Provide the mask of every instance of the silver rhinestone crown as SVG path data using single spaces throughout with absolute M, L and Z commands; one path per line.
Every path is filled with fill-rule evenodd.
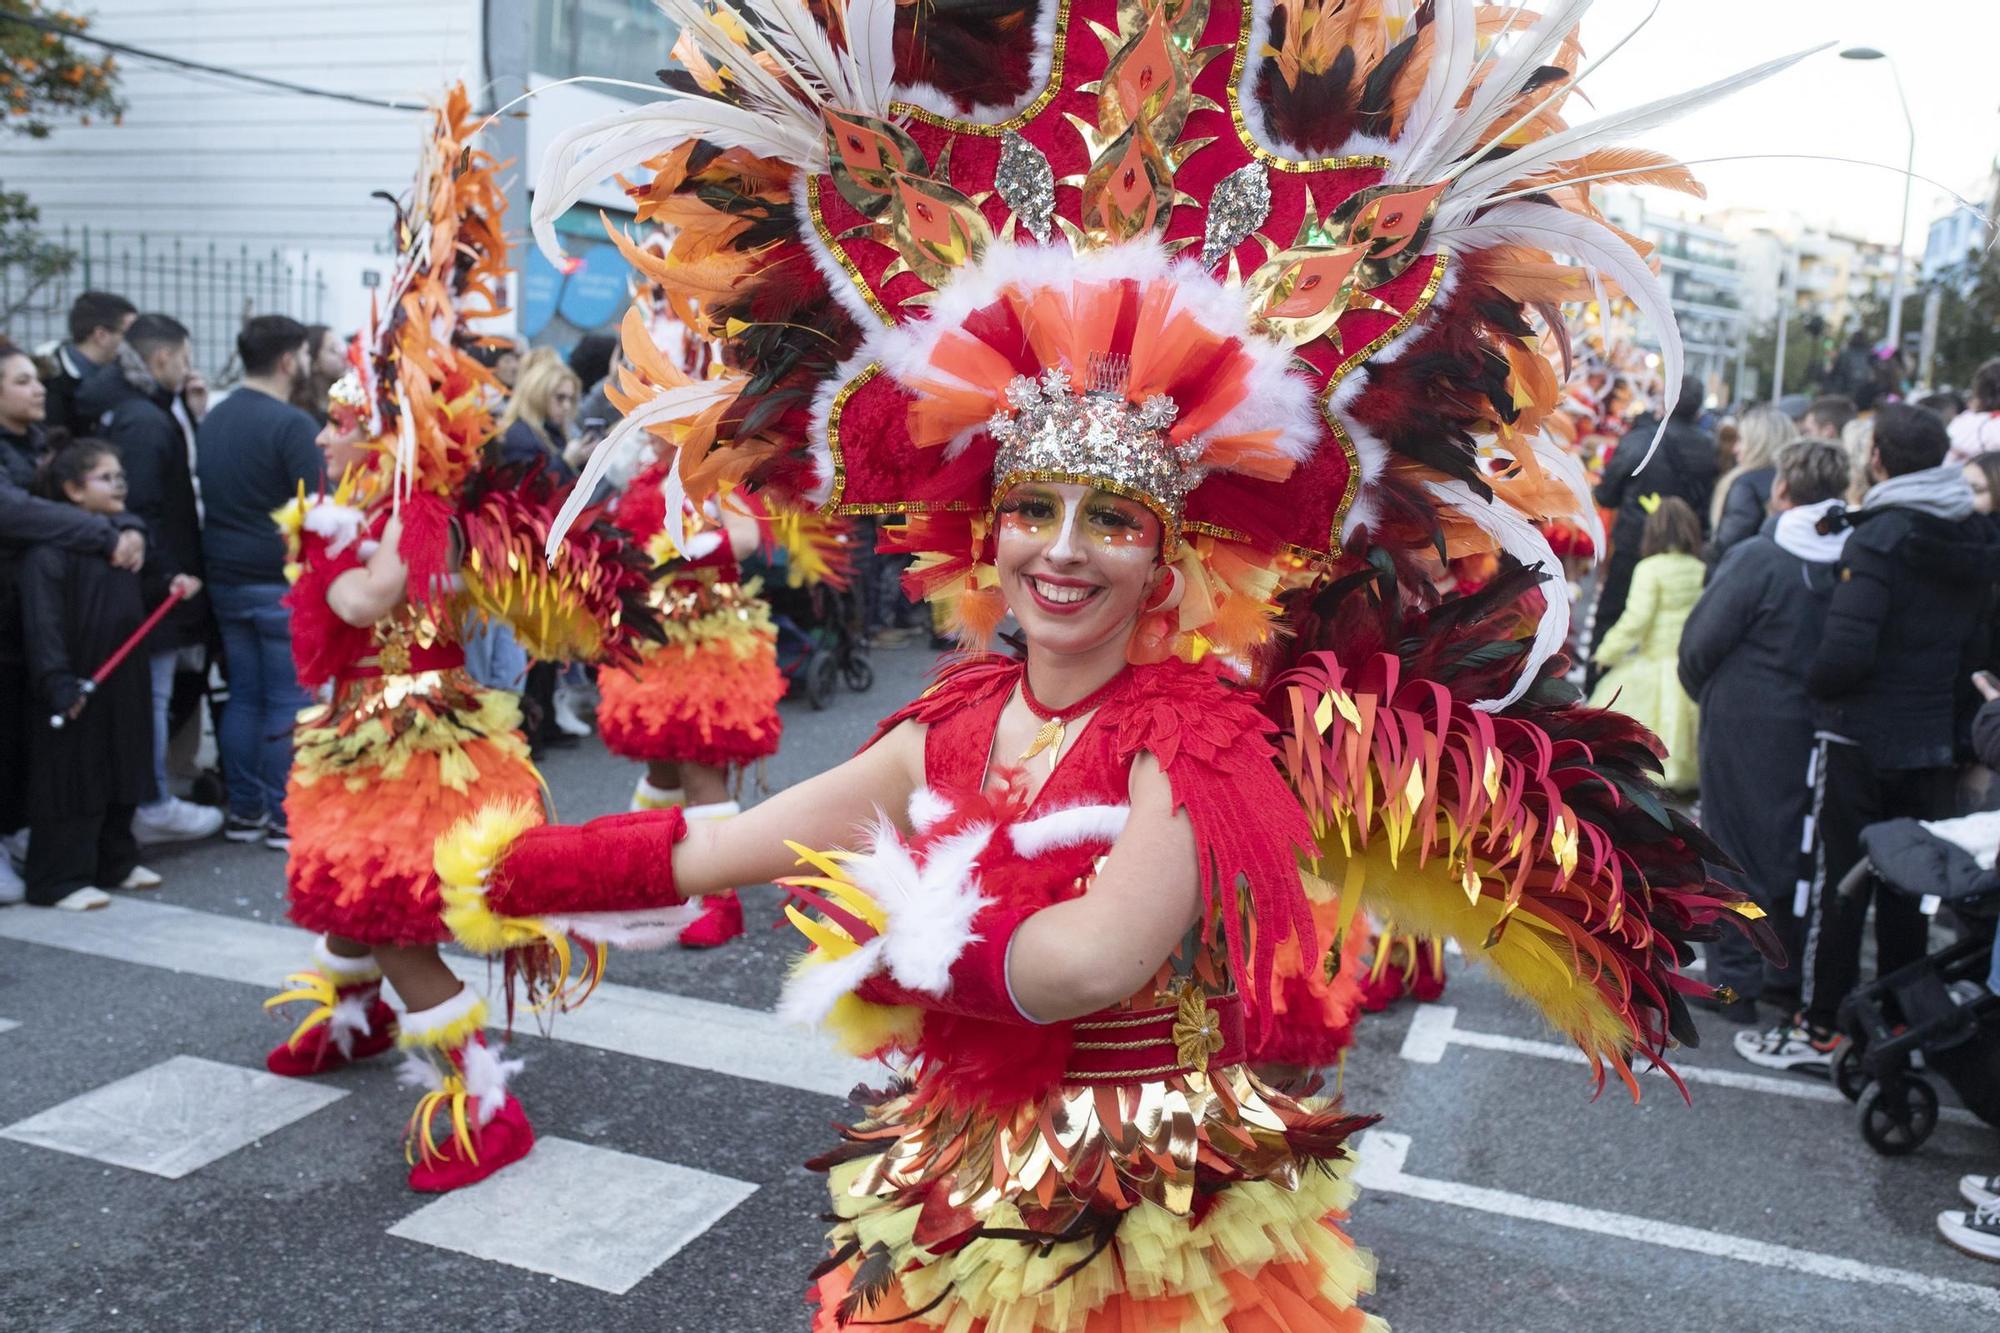
M 1176 403 L 1159 393 L 1133 404 L 1128 393 L 1130 362 L 1126 356 L 1094 354 L 1087 365 L 1084 387 L 1078 392 L 1067 367 L 1050 367 L 1038 378 L 1018 375 L 1009 384 L 1006 395 L 1011 409 L 994 413 L 986 427 L 1000 445 L 994 465 L 995 502 L 1014 485 L 1027 480 L 1065 480 L 1094 485 L 1148 503 L 1177 535 L 1187 496 L 1209 471 L 1195 463 L 1204 447 L 1198 437 L 1175 445 L 1165 433 L 1179 412 Z

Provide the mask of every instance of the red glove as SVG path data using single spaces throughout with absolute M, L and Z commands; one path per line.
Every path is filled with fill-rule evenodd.
M 1017 1006 L 1007 983 L 1006 962 L 1011 939 L 1034 909 L 992 906 L 982 911 L 973 921 L 974 936 L 963 948 L 949 970 L 950 985 L 941 996 L 902 985 L 885 970 L 873 974 L 854 989 L 854 995 L 865 1002 L 885 1006 L 913 1006 L 990 1021 L 1020 1024 L 1037 1024 Z
M 489 874 L 485 887 L 486 906 L 502 917 L 574 916 L 578 914 L 644 911 L 682 904 L 686 900 L 676 890 L 672 860 L 673 848 L 688 831 L 681 808 L 614 814 L 579 825 L 546 825 L 528 829 L 516 837 Z

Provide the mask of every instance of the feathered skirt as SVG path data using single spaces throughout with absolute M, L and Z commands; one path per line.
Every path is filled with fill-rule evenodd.
M 865 1327 L 920 1333 L 1382 1333 L 1384 1326 L 1355 1305 L 1373 1285 L 1374 1261 L 1340 1230 L 1356 1190 L 1341 1143 L 1366 1120 L 1344 1116 L 1321 1099 L 1291 1099 L 1264 1087 L 1241 1065 L 1115 1086 L 1062 1085 L 1012 1110 L 955 1105 L 921 1082 L 866 1108 L 865 1120 L 845 1131 L 850 1145 L 826 1159 L 834 1205 L 833 1255 L 816 1275 L 814 1333 Z
M 291 843 L 287 869 L 290 919 L 303 928 L 381 945 L 430 945 L 450 938 L 439 919 L 439 884 L 432 866 L 434 841 L 455 823 L 487 805 L 515 800 L 540 809 L 544 790 L 518 730 L 521 718 L 514 695 L 481 689 L 460 668 L 344 681 L 331 708 L 316 707 L 301 715 L 285 806 Z
M 666 642 L 649 647 L 637 666 L 600 671 L 597 727 L 607 747 L 617 755 L 644 762 L 684 762 L 715 768 L 743 766 L 777 753 L 783 729 L 778 706 L 788 685 L 776 662 L 776 634 L 766 602 L 735 585 L 717 585 L 691 610 L 677 615 L 669 605 Z

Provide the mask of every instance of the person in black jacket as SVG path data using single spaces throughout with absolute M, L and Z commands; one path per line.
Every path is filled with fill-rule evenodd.
M 186 328 L 168 316 L 145 313 L 129 326 L 120 356 L 87 379 L 77 393 L 78 417 L 88 421 L 91 434 L 115 446 L 123 461 L 127 482 L 126 509 L 144 520 L 171 567 L 199 576 L 202 566 L 199 509 L 192 465 L 192 425 L 201 404 L 182 392 L 199 383 L 193 373 L 191 336 Z M 222 813 L 173 798 L 167 786 L 166 751 L 175 672 L 182 647 L 205 649 L 212 633 L 209 602 L 203 593 L 177 607 L 148 643 L 155 716 L 155 780 L 160 796 L 138 811 L 133 830 L 142 844 L 191 840 L 208 837 L 221 828 Z
M 186 597 L 200 591 L 197 579 L 173 573 L 156 545 L 138 573 L 119 570 L 96 557 L 51 544 L 31 548 L 18 572 L 33 714 L 28 720 L 30 785 L 26 896 L 35 905 L 85 910 L 106 905 L 105 888 L 156 888 L 162 878 L 140 865 L 131 827 L 134 809 L 152 796 L 149 690 L 142 653 L 135 653 L 89 691 L 84 684 L 143 623 L 149 607 L 176 590 Z M 44 469 L 44 495 L 108 518 L 123 512 L 124 474 L 116 451 L 104 442 L 86 439 L 63 447 Z
M 83 381 L 116 359 L 122 347 L 126 330 L 138 315 L 135 306 L 124 297 L 100 291 L 83 291 L 72 304 L 67 319 L 70 340 L 57 348 L 41 371 L 48 392 L 47 427 L 74 435 L 85 433 L 88 422 L 79 420 L 74 400 Z
M 34 496 L 29 492 L 46 451 L 42 421 L 47 397 L 31 357 L 22 349 L 0 339 L 0 835 L 11 835 L 26 823 L 28 718 L 30 710 L 17 581 L 18 560 L 32 547 L 45 544 L 83 555 L 135 573 L 147 554 L 140 522 L 129 515 L 106 517 Z M 0 852 L 0 906 L 20 901 L 24 888 L 8 855 Z
M 1869 900 L 1874 897 L 1878 973 L 1887 974 L 1924 954 L 1928 925 L 1913 898 L 1838 889 L 1861 857 L 1860 831 L 1871 822 L 1900 817 L 1935 819 L 1951 815 L 1955 797 L 1955 682 L 1969 669 L 1992 579 L 2000 576 L 2000 536 L 1976 513 L 1961 469 L 1943 464 L 1949 443 L 1943 423 L 1927 411 L 1893 403 L 1876 410 L 1869 466 L 1874 482 L 1861 509 L 1843 516 L 1851 527 L 1822 636 L 1805 677 L 1817 729 L 1815 810 L 1816 860 L 1812 884 L 1802 1013 L 1762 1034 L 1739 1033 L 1737 1047 L 1747 1060 L 1774 1069 L 1828 1066 L 1838 1041 L 1836 1022 L 1840 1003 L 1859 980 L 1862 938 Z
M 1781 449 L 1771 490 L 1775 517 L 1724 556 L 1683 628 L 1678 660 L 1681 685 L 1700 704 L 1699 754 L 1702 826 L 1741 871 L 1717 870 L 1718 878 L 1747 893 L 1764 911 L 1786 954 L 1782 960 L 1764 960 L 1741 932 L 1727 932 L 1710 948 L 1708 981 L 1732 990 L 1737 998 L 1714 1007 L 1733 1022 L 1755 1023 L 1760 999 L 1788 1016 L 1798 1008 L 1803 930 L 1796 899 L 1806 881 L 1802 848 L 1812 789 L 1813 721 L 1804 676 L 1820 636 L 1846 531 L 1822 535 L 1817 521 L 1842 507 L 1850 476 L 1845 452 L 1835 443 L 1801 440 Z
M 1700 516 L 1707 515 L 1717 473 L 1714 441 L 1698 424 L 1704 392 L 1700 381 L 1690 376 L 1685 380 L 1665 432 L 1647 457 L 1658 419 L 1646 416 L 1619 442 L 1593 494 L 1600 507 L 1617 511 L 1610 535 L 1611 554 L 1602 571 L 1595 616 L 1596 633 L 1601 634 L 1616 623 L 1624 609 L 1633 574 L 1639 560 L 1649 497 L 1677 496 Z M 1591 684 L 1602 673 L 1591 663 Z

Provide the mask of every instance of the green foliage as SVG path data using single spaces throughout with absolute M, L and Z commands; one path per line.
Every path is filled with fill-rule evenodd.
M 1792 313 L 1786 335 L 1786 350 L 1783 389 L 1786 394 L 1811 392 L 1811 382 L 1829 360 L 1831 342 L 1825 333 L 1815 337 L 1808 325 L 1809 315 Z M 1772 397 L 1777 328 L 1775 319 L 1751 335 L 1745 345 L 1745 364 L 1757 377 L 1753 399 L 1767 400 Z
M 1965 287 L 1943 286 L 1932 378 L 1936 384 L 1966 388 L 1980 363 L 2000 356 L 2000 252 L 1988 250 L 1968 258 L 1975 266 Z M 1920 292 L 1905 309 L 1905 326 L 1921 328 L 1923 297 Z
M 61 293 L 55 281 L 68 273 L 77 259 L 73 251 L 44 237 L 38 225 L 39 212 L 22 193 L 0 190 L 0 266 L 9 276 L 4 302 L 0 302 L 0 328 L 22 312 L 41 309 Z
M 5 107 L 4 125 L 13 132 L 35 138 L 47 138 L 53 127 L 52 118 L 74 116 L 87 125 L 94 115 L 117 118 L 124 109 L 115 92 L 116 64 L 108 54 L 94 59 L 85 44 L 72 41 L 69 35 L 86 31 L 89 19 L 37 0 L 0 0 L 0 105 Z

